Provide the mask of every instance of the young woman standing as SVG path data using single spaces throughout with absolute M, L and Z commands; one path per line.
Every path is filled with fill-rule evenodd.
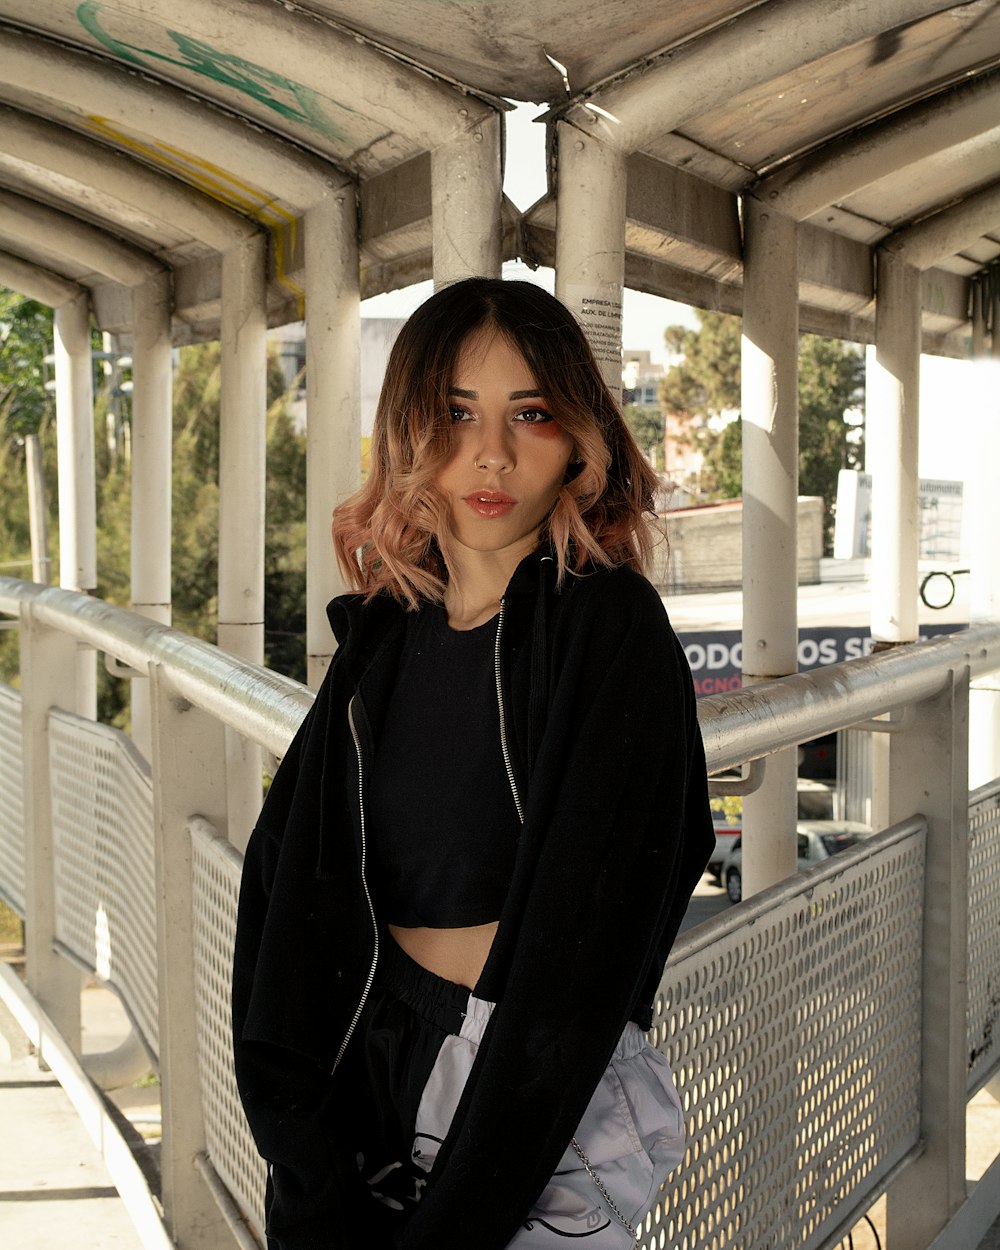
M 313 706 L 280 767 L 246 854 L 234 972 L 234 1053 L 244 1107 L 268 1171 L 269 1249 L 540 1250 L 578 1242 L 592 1250 L 625 1247 L 684 1148 L 680 1106 L 665 1059 L 646 1042 L 657 985 L 691 892 L 715 844 L 690 675 L 657 593 L 640 572 L 651 551 L 655 479 L 639 453 L 574 318 L 552 297 L 530 284 L 471 278 L 436 293 L 404 326 L 391 355 L 375 424 L 369 482 L 334 514 L 334 540 L 341 566 L 357 590 L 329 606 L 339 651 Z

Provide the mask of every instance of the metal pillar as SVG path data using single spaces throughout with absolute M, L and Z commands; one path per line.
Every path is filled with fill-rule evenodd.
M 1000 528 L 1000 493 L 997 489 L 997 466 L 1000 462 L 1000 364 L 981 359 L 977 364 L 978 382 L 974 403 L 976 411 L 969 446 L 975 448 L 968 473 L 968 507 L 970 548 L 970 625 L 1000 620 L 1000 544 L 996 541 Z M 973 789 L 1000 776 L 1000 691 L 995 674 L 974 681 L 970 695 L 969 784 Z
M 60 559 L 60 587 L 92 593 L 96 588 L 96 500 L 92 364 L 88 300 L 82 293 L 57 307 L 54 316 L 54 352 L 55 360 Z M 96 717 L 96 656 L 90 648 L 78 649 L 78 714 Z
M 744 201 L 744 300 L 742 334 L 743 548 L 743 684 L 790 674 L 797 670 L 797 539 L 798 439 L 797 388 L 798 326 L 797 229 L 795 221 L 748 197 Z M 743 894 L 750 895 L 795 873 L 798 848 L 795 835 L 797 751 L 792 747 L 769 757 L 762 787 L 743 799 Z
M 262 235 L 256 234 L 240 241 L 223 255 L 219 505 L 219 577 L 218 640 L 221 648 L 260 665 L 263 661 L 264 564 L 264 522 L 266 451 L 266 362 L 265 243 Z M 230 831 L 237 846 L 246 842 L 260 806 L 262 786 L 260 749 L 231 730 L 226 733 L 226 750 Z
M 502 246 L 501 206 L 502 202 L 502 120 L 499 114 L 493 114 L 476 123 L 470 131 L 434 150 L 431 157 L 433 277 L 435 288 L 468 276 L 500 277 Z
M 96 588 L 96 513 L 92 366 L 88 304 L 86 296 L 82 294 L 58 307 L 54 315 L 54 344 L 57 422 L 59 497 L 60 587 L 90 592 Z
M 882 249 L 877 252 L 876 346 L 866 354 L 866 466 L 872 477 L 871 530 L 871 633 L 876 642 L 892 644 L 913 641 L 918 635 L 919 488 L 918 469 L 920 322 L 921 313 L 920 270 Z M 877 829 L 888 827 L 890 805 L 889 736 L 875 733 L 872 742 L 872 826 Z
M 866 387 L 868 464 L 872 479 L 872 552 L 871 587 L 872 635 L 875 640 L 893 643 L 913 641 L 917 638 L 919 507 L 918 455 L 921 312 L 920 271 L 881 249 L 877 261 L 876 352 L 870 353 Z
M 48 528 L 41 449 L 39 436 L 35 433 L 25 435 L 26 466 L 29 512 L 29 524 L 32 560 L 32 580 L 38 583 L 47 584 L 51 581 L 51 562 L 49 551 Z
M 922 1013 L 921 1130 L 924 1152 L 902 1172 L 889 1190 L 886 1215 L 888 1245 L 895 1250 L 924 1250 L 966 1199 L 966 1158 L 968 839 L 968 668 L 956 672 L 943 692 L 916 706 L 913 720 L 902 733 L 878 736 L 892 739 L 888 742 L 890 798 L 887 815 L 891 823 L 920 811 L 928 820 L 925 874 Z
M 621 318 L 624 269 L 627 166 L 625 154 L 561 120 L 555 126 L 558 149 L 558 210 L 556 230 L 555 294 L 580 320 L 609 388 L 616 397 L 621 396 Z
M 157 918 L 159 1014 L 159 1057 L 162 1086 L 163 1141 L 161 1151 L 162 1195 L 165 1222 L 175 1244 L 185 1250 L 214 1250 L 231 1242 L 221 1212 L 195 1163 L 205 1148 L 197 1042 L 193 938 L 192 854 L 188 820 L 196 812 L 221 830 L 226 826 L 225 792 L 222 780 L 226 773 L 224 737 L 220 723 L 173 692 L 160 665 L 152 665 L 150 675 L 152 686 L 152 767 L 157 876 Z
M 971 347 L 973 359 L 978 359 L 986 355 L 985 291 L 982 279 L 977 277 L 971 281 L 971 315 L 972 337 Z
M 989 288 L 991 304 L 990 327 L 991 325 L 990 356 L 994 359 L 1000 359 L 1000 266 L 994 265 L 991 269 L 991 279 Z
M 308 685 L 317 688 L 332 658 L 334 642 L 324 610 L 329 599 L 346 589 L 334 559 L 330 531 L 331 510 L 360 486 L 360 307 L 357 220 L 353 188 L 345 186 L 309 210 L 305 219 L 306 313 L 307 457 L 306 518 L 307 548 L 307 629 Z
M 55 706 L 75 712 L 80 671 L 75 640 L 62 632 L 39 625 L 26 606 L 21 613 L 22 752 L 25 855 L 26 978 L 29 989 L 51 1018 L 59 1032 L 78 1055 L 81 1049 L 80 995 L 82 978 L 78 970 L 55 951 L 57 924 L 51 766 L 49 747 L 49 710 Z
M 172 441 L 171 296 L 169 274 L 154 275 L 133 290 L 133 349 L 131 571 L 131 605 L 134 611 L 169 626 L 171 622 L 171 487 Z M 133 678 L 131 688 L 132 738 L 147 759 L 150 751 L 150 716 L 148 678 Z

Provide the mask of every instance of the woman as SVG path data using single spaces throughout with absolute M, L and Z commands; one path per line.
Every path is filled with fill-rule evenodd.
M 369 482 L 333 514 L 339 562 L 356 591 L 329 606 L 339 651 L 313 707 L 280 767 L 245 856 L 233 990 L 236 1070 L 247 1116 L 269 1171 L 267 1203 L 270 1250 L 399 1246 L 400 1250 L 543 1250 L 572 1238 L 595 1250 L 633 1245 L 636 1226 L 684 1149 L 679 1103 L 665 1060 L 644 1040 L 663 964 L 714 841 L 690 674 L 657 594 L 639 571 L 650 552 L 654 478 L 638 452 L 573 316 L 534 284 L 470 278 L 436 293 L 404 326 L 391 355 L 375 424 Z

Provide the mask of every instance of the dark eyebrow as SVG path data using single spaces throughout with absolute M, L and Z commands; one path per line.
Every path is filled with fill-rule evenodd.
M 509 400 L 517 400 L 529 398 L 543 398 L 542 393 L 535 389 L 512 391 L 509 396 Z M 478 400 L 479 396 L 478 392 L 452 387 L 447 394 L 458 397 L 473 400 Z

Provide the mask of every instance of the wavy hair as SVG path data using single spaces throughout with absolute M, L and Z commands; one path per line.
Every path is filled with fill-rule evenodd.
M 422 599 L 441 601 L 446 583 L 450 530 L 447 502 L 435 482 L 451 452 L 452 424 L 448 394 L 462 349 L 470 337 L 483 331 L 499 333 L 523 356 L 553 416 L 574 442 L 574 458 L 540 536 L 554 547 L 560 581 L 588 565 L 627 566 L 642 572 L 648 565 L 656 529 L 654 498 L 658 481 L 637 447 L 576 319 L 558 300 L 533 283 L 471 277 L 445 287 L 425 302 L 405 323 L 391 351 L 374 422 L 369 478 L 361 489 L 334 510 L 333 537 L 337 560 L 349 584 L 369 597 L 384 590 L 414 609 Z

